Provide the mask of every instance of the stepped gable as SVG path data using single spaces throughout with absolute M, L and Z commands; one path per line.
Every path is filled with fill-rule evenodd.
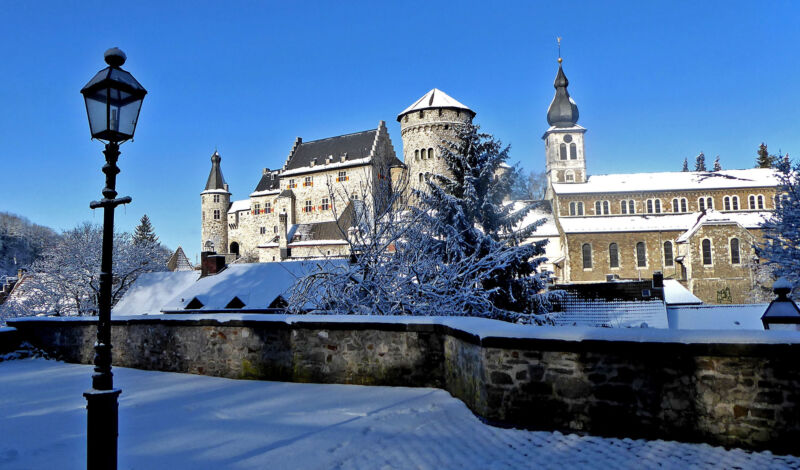
M 341 162 L 341 157 L 345 155 L 345 162 L 369 157 L 378 129 L 370 130 L 307 142 L 298 141 L 284 166 L 284 170 L 292 170 L 312 167 L 312 161 L 316 160 L 314 165 L 324 165 L 329 157 L 332 157 L 331 163 Z

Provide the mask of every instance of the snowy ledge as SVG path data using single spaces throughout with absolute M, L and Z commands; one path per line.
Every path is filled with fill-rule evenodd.
M 446 332 L 462 339 L 488 346 L 492 346 L 512 340 L 537 340 L 567 342 L 602 341 L 609 342 L 644 343 L 713 344 L 800 344 L 800 332 L 783 331 L 733 330 L 675 330 L 648 328 L 607 328 L 536 326 L 514 324 L 492 319 L 469 317 L 439 317 L 332 315 L 239 314 L 174 314 L 123 316 L 112 316 L 112 324 L 181 324 L 203 326 L 251 326 L 258 323 L 275 323 L 303 328 L 324 329 L 374 329 L 392 331 L 432 331 L 444 327 Z M 7 320 L 9 324 L 18 325 L 24 328 L 24 323 L 95 323 L 98 317 L 27 317 Z
M 5 333 L 16 332 L 17 330 L 16 328 L 12 327 L 0 327 L 0 334 Z

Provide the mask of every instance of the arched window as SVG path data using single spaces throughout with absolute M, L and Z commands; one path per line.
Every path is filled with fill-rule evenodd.
M 738 238 L 732 238 L 730 241 L 730 248 L 731 264 L 740 264 L 741 260 L 740 256 L 739 243 Z
M 426 159 L 427 151 L 427 149 L 422 149 L 421 152 L 421 158 L 422 160 Z
M 648 213 L 653 213 L 653 201 L 651 200 L 647 200 L 646 204 L 647 212 Z
M 739 210 L 739 197 L 737 196 L 732 196 L 731 198 L 731 202 L 732 210 Z
M 610 213 L 610 206 L 609 201 L 603 201 L 603 213 L 607 215 Z
M 419 173 L 418 179 L 419 177 L 419 182 L 422 183 L 423 181 L 423 173 Z
M 673 246 L 671 241 L 666 241 L 663 246 L 664 256 L 664 266 L 673 266 L 674 264 L 673 250 Z
M 565 181 L 568 182 L 574 182 L 574 172 L 571 170 L 567 170 L 565 173 Z
M 214 251 L 214 244 L 211 240 L 207 240 L 204 245 L 205 251 Z
M 587 243 L 582 245 L 583 267 L 585 269 L 592 269 L 592 260 L 591 245 Z
M 644 242 L 637 242 L 636 247 L 637 267 L 646 267 L 647 264 L 646 259 L 646 247 Z
M 706 210 L 713 209 L 713 199 L 710 197 L 702 197 L 698 199 L 698 206 L 700 211 L 704 211 Z
M 758 195 L 757 198 L 757 206 L 759 210 L 763 210 L 764 208 L 764 199 L 763 195 Z
M 577 205 L 577 211 L 580 216 L 584 215 L 584 207 L 583 202 L 578 202 Z
M 648 199 L 646 203 L 647 213 L 661 213 L 661 203 L 660 199 Z
M 419 154 L 419 149 L 418 149 L 416 150 L 415 151 L 415 160 L 419 160 L 420 155 Z
M 600 201 L 596 201 L 595 204 L 595 214 L 597 215 L 601 215 L 602 213 L 602 202 Z
M 569 207 L 569 214 L 570 216 L 574 216 L 577 215 L 576 203 L 574 202 L 570 202 Z
M 655 213 L 661 213 L 661 203 L 660 199 L 655 199 Z
M 703 265 L 712 265 L 712 260 L 711 243 L 709 239 L 704 239 L 702 242 L 702 259 Z
M 620 201 L 620 210 L 621 214 L 627 214 L 627 200 L 624 200 Z
M 629 208 L 628 213 L 631 214 L 635 214 L 635 206 L 634 199 L 633 201 L 632 199 L 628 201 Z
M 577 147 L 575 143 L 571 143 L 570 146 L 570 159 L 574 160 L 577 159 Z
M 567 160 L 567 149 L 566 144 L 562 143 L 561 143 L 559 147 L 560 153 L 560 159 L 563 160 Z
M 729 196 L 725 196 L 723 199 L 723 204 L 724 210 L 728 211 L 731 210 L 731 203 L 730 198 Z
M 756 199 L 755 195 L 750 194 L 748 198 L 749 208 L 749 209 L 753 210 L 756 209 Z
M 429 159 L 434 157 L 434 152 L 433 148 L 429 148 L 428 151 L 428 157 Z
M 615 243 L 611 243 L 609 246 L 609 267 L 614 268 L 619 268 L 619 254 L 618 245 Z
M 680 212 L 679 207 L 679 202 L 678 198 L 673 198 L 672 203 L 672 211 L 675 212 Z
M 681 212 L 687 212 L 688 210 L 688 202 L 686 198 L 681 198 Z

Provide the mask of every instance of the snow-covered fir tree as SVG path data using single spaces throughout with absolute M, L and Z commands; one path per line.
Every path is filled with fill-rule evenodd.
M 757 152 L 756 168 L 771 168 L 775 166 L 776 162 L 775 157 L 770 155 L 766 143 L 762 142 Z
M 148 216 L 145 213 L 140 220 L 139 225 L 135 229 L 132 238 L 133 243 L 151 243 L 158 244 L 159 240 L 155 233 L 155 232 Z
M 701 152 L 696 158 L 694 171 L 707 171 L 705 163 L 705 157 L 703 152 Z
M 721 171 L 722 169 L 719 155 L 715 157 L 714 165 L 712 171 L 715 172 Z
M 757 247 L 757 253 L 759 257 L 766 260 L 773 278 L 786 277 L 796 288 L 800 279 L 800 164 L 793 165 L 786 159 L 781 159 L 778 165 L 777 172 L 780 184 L 777 189 L 776 208 L 769 219 L 763 225 L 765 242 Z
M 682 172 L 687 172 L 689 171 L 688 158 L 687 156 L 684 160 L 682 167 Z

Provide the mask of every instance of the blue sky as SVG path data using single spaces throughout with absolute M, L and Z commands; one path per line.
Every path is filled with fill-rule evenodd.
M 563 36 L 564 67 L 587 134 L 587 158 L 589 174 L 679 170 L 683 159 L 704 152 L 710 162 L 718 154 L 725 169 L 751 167 L 759 144 L 764 140 L 772 151 L 800 155 L 800 27 L 800 2 L 672 2 L 310 2 L 115 2 L 111 1 L 35 2 L 7 0 L 0 3 L 1 97 L 5 113 L 0 113 L 1 170 L 0 208 L 62 231 L 84 221 L 103 221 L 87 207 L 103 186 L 101 143 L 90 141 L 80 89 L 103 65 L 103 50 L 116 45 L 129 55 L 126 66 L 148 90 L 134 142 L 123 144 L 118 185 L 119 194 L 133 196 L 133 203 L 117 211 L 118 228 L 130 231 L 147 212 L 163 242 L 171 248 L 182 245 L 193 261 L 200 245 L 200 198 L 215 147 L 221 152 L 223 172 L 236 199 L 245 198 L 257 184 L 262 167 L 281 167 L 297 135 L 309 140 L 368 129 L 385 119 L 398 154 L 402 151 L 397 114 L 429 90 L 438 87 L 477 112 L 476 123 L 512 147 L 512 160 L 531 170 L 544 169 L 542 134 L 556 70 L 556 37 Z

